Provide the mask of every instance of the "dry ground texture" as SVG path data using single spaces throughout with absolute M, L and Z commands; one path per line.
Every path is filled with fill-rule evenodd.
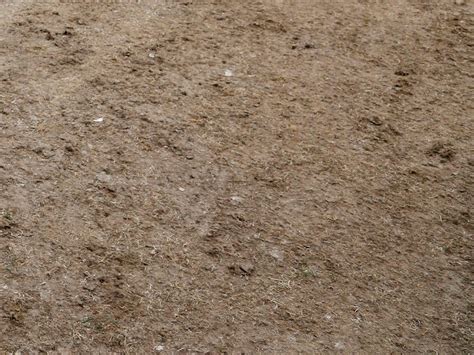
M 404 353 L 424 352 L 461 354 L 473 352 L 472 314 L 473 198 L 473 6 L 471 1 L 431 0 L 165 0 L 132 2 L 0 0 L 0 350 L 10 352 L 149 352 Z

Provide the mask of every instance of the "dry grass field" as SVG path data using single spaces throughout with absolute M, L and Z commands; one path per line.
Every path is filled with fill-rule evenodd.
M 73 1 L 0 0 L 0 351 L 26 353 L 155 353 L 413 353 L 468 354 L 473 352 L 472 286 L 474 161 L 473 122 L 473 1 L 451 0 L 209 0 Z

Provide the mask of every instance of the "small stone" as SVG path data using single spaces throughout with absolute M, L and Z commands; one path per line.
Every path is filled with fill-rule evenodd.
M 255 268 L 253 264 L 246 262 L 248 263 L 243 263 L 239 265 L 239 269 L 244 273 L 248 275 L 252 274 L 254 272 Z
M 241 197 L 237 196 L 232 196 L 231 199 L 232 204 L 236 205 L 241 203 L 244 200 Z
M 282 251 L 278 249 L 274 248 L 275 249 L 270 250 L 269 255 L 273 257 L 275 259 L 279 261 L 283 261 L 284 257 Z
M 154 350 L 158 352 L 159 352 L 163 351 L 165 347 L 162 345 L 158 345 L 154 347 Z
M 97 174 L 96 178 L 99 182 L 106 183 L 110 182 L 112 178 L 110 175 L 103 171 L 98 174 Z

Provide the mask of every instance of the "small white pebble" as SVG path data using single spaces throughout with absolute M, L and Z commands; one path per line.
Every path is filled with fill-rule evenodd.
M 110 182 L 112 178 L 111 175 L 107 174 L 106 172 L 102 171 L 96 175 L 96 179 L 101 182 L 106 183 Z
M 233 70 L 227 69 L 226 69 L 224 73 L 224 76 L 228 77 L 232 77 L 234 75 L 232 71 Z
M 232 196 L 231 199 L 232 202 L 236 204 L 240 203 L 242 202 L 242 198 L 238 196 Z
M 164 350 L 164 346 L 162 345 L 158 345 L 154 347 L 154 350 L 160 352 Z
M 185 189 L 181 187 L 177 188 L 180 190 L 178 191 L 184 192 L 185 190 Z
M 94 119 L 94 122 L 100 123 L 104 121 L 104 118 L 103 117 L 99 117 L 96 119 Z

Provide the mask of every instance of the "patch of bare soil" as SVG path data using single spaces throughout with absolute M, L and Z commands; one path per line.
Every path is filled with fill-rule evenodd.
M 323 0 L 299 1 L 161 0 L 137 3 L 113 1 L 1 2 L 0 27 L 0 351 L 25 352 L 248 352 L 472 353 L 473 158 L 472 61 L 472 2 L 440 0 Z

